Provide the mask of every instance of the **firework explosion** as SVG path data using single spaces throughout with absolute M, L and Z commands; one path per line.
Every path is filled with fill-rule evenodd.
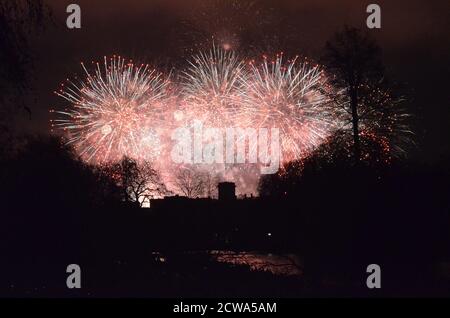
M 364 141 L 367 140 L 369 145 L 363 148 L 363 158 L 370 158 L 370 143 L 377 145 L 381 148 L 382 155 L 381 158 L 386 162 L 390 161 L 393 157 L 400 157 L 405 155 L 406 149 L 412 141 L 411 137 L 413 133 L 410 128 L 408 123 L 410 116 L 403 108 L 402 105 L 404 98 L 395 96 L 385 88 L 381 87 L 374 87 L 366 84 L 362 89 L 363 92 L 361 100 L 360 112 L 359 117 L 360 117 L 361 135 L 364 147 Z
M 243 105 L 239 103 L 239 95 L 242 91 L 246 74 L 245 64 L 243 60 L 239 59 L 235 52 L 221 49 L 214 46 L 212 50 L 207 53 L 201 53 L 193 57 L 193 61 L 189 61 L 189 68 L 182 75 L 182 88 L 184 107 L 190 118 L 200 120 L 205 124 L 212 127 L 235 126 L 248 126 L 243 123 L 244 116 L 244 109 Z
M 91 163 L 115 162 L 126 156 L 138 160 L 153 160 L 166 180 L 172 180 L 177 169 L 170 156 L 172 130 L 181 127 L 192 127 L 193 120 L 199 120 L 205 127 L 220 128 L 279 128 L 282 163 L 306 158 L 316 149 L 327 142 L 339 133 L 348 130 L 345 108 L 348 103 L 343 94 L 332 87 L 320 67 L 305 60 L 300 62 L 298 58 L 284 61 L 282 53 L 273 60 L 265 58 L 260 62 L 242 60 L 235 52 L 214 46 L 210 51 L 194 55 L 185 70 L 178 76 L 179 80 L 172 84 L 167 77 L 146 65 L 136 66 L 119 57 L 105 58 L 103 68 L 97 63 L 92 72 L 82 65 L 86 76 L 84 80 L 70 81 L 55 93 L 70 103 L 70 109 L 56 112 L 59 116 L 52 124 L 57 128 L 63 130 L 68 144 L 73 144 L 82 158 Z M 392 97 L 373 91 L 374 96 L 384 101 L 369 98 L 363 101 L 362 110 L 367 109 L 361 122 L 361 139 L 372 139 L 386 151 L 392 151 L 391 136 L 396 134 L 395 128 L 402 117 L 402 112 L 373 112 L 370 103 L 377 103 L 385 108 L 392 106 Z M 252 163 L 199 165 L 193 168 L 219 178 L 235 181 L 243 193 L 255 193 L 259 177 L 259 169 Z
M 81 156 L 88 161 L 105 162 L 119 160 L 124 156 L 142 159 L 151 159 L 157 157 L 161 149 L 156 129 L 163 123 L 163 113 L 167 96 L 169 81 L 160 73 L 146 65 L 135 66 L 132 62 L 126 63 L 122 57 L 113 57 L 108 61 L 105 56 L 103 69 L 98 62 L 93 73 L 82 64 L 87 79 L 77 82 L 68 80 L 68 85 L 62 85 L 61 90 L 55 93 L 71 103 L 71 109 L 64 111 L 59 111 L 60 118 L 53 121 L 53 126 L 65 130 L 68 144 L 73 144 Z
M 325 140 L 339 125 L 339 116 L 329 97 L 332 87 L 326 82 L 326 77 L 318 65 L 311 65 L 306 61 L 298 64 L 297 59 L 283 63 L 283 57 L 281 53 L 273 62 L 264 57 L 264 61 L 259 65 L 250 62 L 251 74 L 246 82 L 245 88 L 243 92 L 243 103 L 252 115 L 252 122 L 254 127 L 272 127 L 280 129 L 283 160 L 284 162 L 301 159 Z
M 271 19 L 270 9 L 261 2 L 236 0 L 209 0 L 200 2 L 199 8 L 188 13 L 186 18 L 183 22 L 186 32 L 181 44 L 185 51 L 192 53 L 199 50 L 202 51 L 209 49 L 213 43 L 226 50 L 244 49 L 254 48 L 257 41 L 261 42 L 264 37 L 266 32 L 261 32 L 267 27 L 269 27 Z

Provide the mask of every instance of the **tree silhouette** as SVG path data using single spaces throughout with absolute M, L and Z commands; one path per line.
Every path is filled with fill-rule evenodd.
M 356 162 L 359 162 L 361 158 L 361 135 L 360 122 L 362 114 L 361 104 L 366 92 L 364 90 L 381 80 L 383 75 L 383 68 L 381 60 L 381 50 L 373 39 L 367 34 L 358 29 L 346 26 L 343 30 L 335 34 L 333 38 L 326 43 L 323 61 L 331 74 L 335 75 L 332 79 L 333 84 L 337 87 L 343 89 L 345 98 L 349 102 L 339 103 L 351 116 L 353 139 L 353 154 Z
M 9 155 L 14 149 L 17 141 L 11 127 L 12 120 L 13 116 L 18 109 L 25 110 L 31 118 L 31 109 L 24 102 L 23 98 L 25 90 L 29 89 L 31 70 L 33 65 L 32 60 L 32 51 L 29 45 L 30 37 L 41 30 L 45 20 L 50 18 L 51 13 L 42 0 L 0 0 L 0 101 L 0 161 Z
M 168 192 L 165 186 L 162 182 L 157 170 L 153 168 L 152 164 L 146 161 L 139 163 L 132 159 L 125 156 L 120 162 L 106 167 L 107 173 L 109 173 L 117 183 L 122 192 L 122 197 L 125 202 L 132 202 L 142 206 L 144 201 L 153 198 L 164 195 Z
M 23 91 L 27 89 L 29 85 L 30 70 L 32 65 L 32 51 L 29 46 L 29 42 L 32 35 L 38 33 L 43 27 L 45 21 L 51 18 L 51 14 L 49 9 L 42 0 L 17 0 L 13 1 L 5 0 L 0 0 L 0 59 L 2 62 L 0 66 L 0 86 L 2 93 L 0 96 L 0 104 L 4 113 L 5 109 L 5 102 L 8 97 L 18 99 Z M 23 106 L 30 113 L 30 109 Z
M 214 182 L 211 177 L 208 173 L 204 173 L 188 168 L 182 168 L 176 173 L 174 183 L 177 189 L 185 196 L 189 198 L 194 198 L 206 196 L 211 196 L 213 191 L 212 190 Z
M 209 198 L 216 198 L 218 195 L 218 186 L 219 180 L 217 176 L 213 176 L 212 174 L 208 173 L 207 172 L 204 176 L 205 192 L 204 194 Z

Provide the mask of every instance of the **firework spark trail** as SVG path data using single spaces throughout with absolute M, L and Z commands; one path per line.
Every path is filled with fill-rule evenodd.
M 232 51 L 226 51 L 215 46 L 208 52 L 195 55 L 189 63 L 189 68 L 182 75 L 182 91 L 184 104 L 187 113 L 191 114 L 190 118 L 200 120 L 205 124 L 214 127 L 232 126 L 236 124 L 242 125 L 243 115 L 243 105 L 239 104 L 239 94 L 241 93 L 243 84 L 242 79 L 246 77 L 245 63 Z
M 135 66 L 132 62 L 126 63 L 122 57 L 113 57 L 108 61 L 105 56 L 103 69 L 98 62 L 93 73 L 87 69 L 82 62 L 82 67 L 86 75 L 86 80 L 74 82 L 68 79 L 68 86 L 64 85 L 56 94 L 65 99 L 72 104 L 72 108 L 66 111 L 58 111 L 62 118 L 53 120 L 55 126 L 66 131 L 68 144 L 74 144 L 80 155 L 88 161 L 97 161 L 104 162 L 117 160 L 126 155 L 138 158 L 150 158 L 156 156 L 160 150 L 155 129 L 161 124 L 168 88 L 170 82 L 160 73 L 146 65 Z

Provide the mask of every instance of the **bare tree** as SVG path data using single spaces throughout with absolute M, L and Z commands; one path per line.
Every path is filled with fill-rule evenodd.
M 209 173 L 205 173 L 204 177 L 205 189 L 205 195 L 209 198 L 216 198 L 218 195 L 218 187 L 219 179 L 215 176 Z
M 364 90 L 373 83 L 379 82 L 382 78 L 383 74 L 383 68 L 381 60 L 381 50 L 373 39 L 367 34 L 358 29 L 346 26 L 341 32 L 336 33 L 334 37 L 326 44 L 323 61 L 332 75 L 336 75 L 333 79 L 335 86 L 344 89 L 347 99 L 350 103 L 343 103 L 345 110 L 350 114 L 352 127 L 353 139 L 353 152 L 356 162 L 359 162 L 361 158 L 361 147 L 360 124 L 362 113 L 361 106 L 361 102 L 365 94 Z
M 116 181 L 119 187 L 121 188 L 124 201 L 138 203 L 141 207 L 144 200 L 162 196 L 168 193 L 166 188 L 159 175 L 158 171 L 154 169 L 151 163 L 145 162 L 139 163 L 132 159 L 125 156 L 120 162 L 115 164 L 108 168 L 112 176 Z
M 213 182 L 210 175 L 207 173 L 202 172 L 189 168 L 181 168 L 177 174 L 176 172 L 174 183 L 177 188 L 181 193 L 187 197 L 191 198 L 202 197 L 212 194 L 211 189 Z

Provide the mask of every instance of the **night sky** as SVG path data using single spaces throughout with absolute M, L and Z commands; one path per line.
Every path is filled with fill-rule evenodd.
M 298 54 L 318 60 L 326 40 L 345 25 L 366 28 L 366 6 L 374 1 L 340 0 L 291 0 L 263 1 L 238 12 L 229 9 L 224 1 L 215 1 L 215 7 L 210 1 L 164 0 L 143 1 L 139 0 L 76 0 L 82 10 L 82 30 L 69 30 L 65 25 L 67 5 L 75 1 L 69 0 L 47 0 L 54 14 L 54 24 L 49 24 L 44 34 L 33 40 L 32 46 L 35 50 L 35 71 L 33 81 L 33 96 L 30 100 L 32 112 L 31 120 L 24 118 L 19 126 L 26 131 L 48 134 L 49 130 L 49 109 L 61 107 L 65 103 L 52 93 L 64 79 L 81 72 L 79 61 L 101 60 L 104 55 L 118 54 L 136 61 L 179 67 L 191 52 L 211 44 L 212 37 L 217 44 L 229 43 L 235 49 L 246 54 L 283 51 L 288 55 Z M 385 64 L 389 78 L 401 85 L 409 96 L 408 111 L 414 115 L 417 149 L 411 153 L 411 157 L 428 162 L 435 162 L 444 156 L 450 158 L 450 111 L 448 81 L 450 73 L 450 41 L 448 32 L 450 28 L 450 1 L 397 0 L 393 1 L 375 1 L 382 7 L 382 29 L 370 31 L 377 39 L 383 50 Z

